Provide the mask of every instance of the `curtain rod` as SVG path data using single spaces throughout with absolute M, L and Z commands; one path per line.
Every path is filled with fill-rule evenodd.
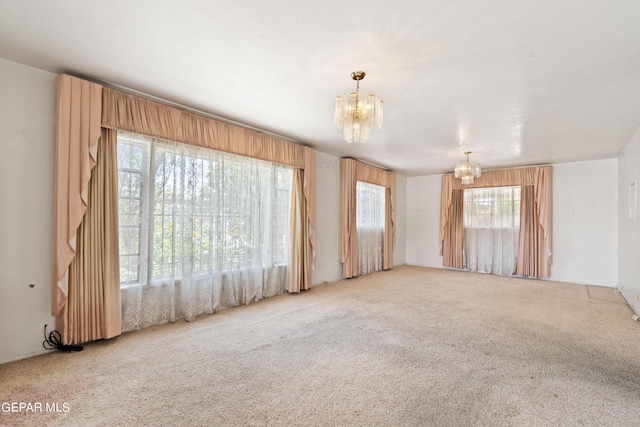
M 359 162 L 362 163 L 387 171 L 392 172 L 392 169 L 376 164 L 372 162 L 356 158 L 352 157 L 343 157 L 346 158 L 351 159 Z
M 66 72 L 61 74 L 67 74 L 82 79 L 132 95 L 138 96 L 148 100 L 156 102 L 209 118 L 225 123 L 270 136 L 285 140 L 303 146 L 311 146 L 295 139 L 272 132 L 219 116 L 181 104 L 171 101 L 133 89 L 123 86 L 98 80 L 74 73 Z

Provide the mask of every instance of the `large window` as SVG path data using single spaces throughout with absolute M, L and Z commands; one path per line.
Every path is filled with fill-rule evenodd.
M 386 192 L 385 187 L 360 181 L 356 181 L 356 224 L 358 244 L 358 258 L 359 274 L 367 274 L 373 272 L 382 270 L 383 266 L 383 243 L 385 227 L 385 196 Z
M 190 320 L 199 314 L 254 301 L 284 292 L 289 253 L 292 168 L 268 162 L 127 133 L 118 133 L 119 212 L 119 236 L 123 318 L 123 331 L 182 317 Z
M 463 265 L 466 270 L 506 275 L 511 275 L 515 273 L 517 262 L 520 219 L 520 199 L 521 187 L 516 186 L 509 187 L 475 188 L 464 190 L 464 242 Z
M 219 272 L 286 264 L 288 256 L 291 168 L 271 163 L 121 132 L 118 141 L 120 248 L 121 285 L 157 284 L 167 280 L 174 281 L 184 275 L 205 275 Z

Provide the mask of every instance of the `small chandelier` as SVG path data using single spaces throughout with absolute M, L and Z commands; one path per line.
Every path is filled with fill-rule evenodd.
M 347 95 L 340 95 L 336 97 L 334 105 L 334 122 L 338 129 L 343 129 L 343 137 L 347 143 L 355 142 L 366 142 L 371 132 L 374 128 L 380 128 L 383 121 L 383 100 L 374 94 L 363 96 L 359 93 L 359 81 L 365 78 L 365 71 L 356 71 L 351 73 L 352 79 L 356 81 L 356 90 Z
M 465 154 L 467 158 L 466 163 L 461 163 L 456 166 L 454 172 L 455 178 L 460 178 L 463 185 L 473 184 L 475 178 L 481 177 L 481 170 L 479 165 L 475 163 L 469 163 L 469 157 L 470 151 L 466 151 Z

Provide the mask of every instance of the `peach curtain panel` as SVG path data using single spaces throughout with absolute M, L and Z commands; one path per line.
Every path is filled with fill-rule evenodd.
M 451 208 L 453 187 L 454 181 L 448 177 L 453 175 L 443 175 L 441 182 L 441 201 L 440 218 L 439 253 L 441 256 L 445 257 L 444 253 L 444 244 L 446 239 L 450 239 L 445 234 L 450 233 L 449 228 L 457 226 L 451 222 Z M 449 261 L 447 259 L 443 259 L 443 265 L 448 266 Z
M 291 240 L 290 245 L 291 257 L 288 289 L 291 294 L 312 288 L 312 278 L 311 271 L 315 269 L 316 249 L 316 234 L 314 228 L 316 216 L 315 206 L 307 201 L 315 200 L 315 151 L 305 146 L 304 157 L 305 165 L 304 169 L 295 168 L 293 175 L 291 210 Z
M 541 243 L 539 229 L 539 216 L 535 208 L 535 193 L 533 185 L 522 186 L 521 195 L 520 226 L 520 232 L 518 252 L 519 255 L 515 274 L 529 276 L 537 276 L 538 254 Z
M 446 215 L 450 222 L 449 226 L 445 228 L 445 238 L 442 242 L 443 265 L 448 267 L 459 268 L 463 268 L 463 248 L 464 240 L 463 207 L 464 203 L 463 190 L 453 190 L 450 204 Z
M 542 234 L 543 244 L 540 253 L 543 259 L 538 265 L 540 266 L 540 276 L 547 277 L 551 275 L 550 267 L 553 263 L 552 254 L 552 220 L 553 214 L 552 183 L 553 175 L 551 166 L 536 168 L 535 184 L 534 188 L 535 194 L 534 200 L 539 221 L 539 228 Z
M 149 100 L 108 88 L 103 89 L 103 104 L 102 127 L 130 132 L 240 155 L 287 165 L 297 168 L 305 169 L 305 147 L 294 143 L 235 126 Z
M 304 200 L 304 171 L 300 169 L 294 169 L 293 174 L 291 210 L 291 232 L 290 249 L 291 255 L 290 268 L 288 274 L 288 292 L 294 293 L 311 288 L 311 252 L 308 245 L 301 244 L 308 240 L 309 232 L 309 224 L 306 220 L 306 208 Z
M 524 200 L 524 195 L 521 209 L 533 209 L 530 213 L 524 214 L 527 222 L 522 224 L 520 232 L 520 250 L 516 274 L 529 275 L 539 277 L 549 277 L 552 263 L 552 173 L 553 169 L 550 165 L 541 167 L 519 168 L 483 172 L 482 176 L 469 185 L 464 185 L 452 175 L 444 175 L 442 179 L 440 225 L 440 253 L 443 257 L 443 265 L 448 266 L 455 266 L 459 263 L 453 259 L 451 254 L 446 254 L 447 249 L 453 250 L 451 238 L 457 235 L 457 229 L 463 229 L 462 217 L 451 218 L 454 191 L 469 188 L 496 187 L 501 186 L 523 186 L 523 194 L 529 191 L 526 187 L 532 187 L 533 199 Z M 528 245 L 527 249 L 523 249 L 523 244 Z
M 341 159 L 340 166 L 340 210 L 339 233 L 339 242 L 340 246 L 339 255 L 339 262 L 343 263 L 343 276 L 347 278 L 358 276 L 358 246 L 356 228 L 356 167 L 357 163 L 351 159 Z
M 118 219 L 117 156 L 116 152 L 117 132 L 109 129 L 102 129 L 102 135 L 98 147 L 98 161 L 92 172 L 89 188 L 87 209 L 78 230 L 77 237 L 76 254 L 69 268 L 69 286 L 68 299 L 57 319 L 57 327 L 62 333 L 64 344 L 70 344 L 111 338 L 121 333 L 121 314 L 118 245 Z
M 383 186 L 387 189 L 385 200 L 385 233 L 383 243 L 383 269 L 387 270 L 393 267 L 393 251 L 395 244 L 395 203 L 396 177 L 394 173 L 351 159 L 343 158 L 341 162 L 340 185 L 340 213 L 339 236 L 340 245 L 339 260 L 343 265 L 343 275 L 347 278 L 358 276 L 358 244 L 356 230 L 356 182 L 361 181 Z
M 395 232 L 386 232 L 386 230 L 393 230 L 395 222 L 395 210 L 392 208 L 393 204 L 386 201 L 392 201 L 393 195 L 390 188 L 385 188 L 385 233 L 383 239 L 383 270 L 387 270 L 393 268 L 393 251 L 395 244 Z
M 56 77 L 57 95 L 55 167 L 54 187 L 54 280 L 52 291 L 52 315 L 57 316 L 65 305 L 68 297 L 68 270 L 76 252 L 77 231 L 88 205 L 88 188 L 92 170 L 96 163 L 97 147 L 101 132 L 101 86 L 66 75 L 60 75 Z
M 303 190 L 305 205 L 305 214 L 308 230 L 308 238 L 303 241 L 308 241 L 310 256 L 311 258 L 309 268 L 314 270 L 316 266 L 316 252 L 317 234 L 315 229 L 316 221 L 316 208 L 315 204 L 316 196 L 316 161 L 315 150 L 309 147 L 304 147 L 304 171 Z
M 534 185 L 523 185 L 521 195 L 521 224 L 519 242 L 519 254 L 516 270 L 516 274 L 527 276 L 546 277 L 551 276 L 552 254 L 551 250 L 552 212 L 552 170 L 550 166 L 545 168 L 536 168 Z

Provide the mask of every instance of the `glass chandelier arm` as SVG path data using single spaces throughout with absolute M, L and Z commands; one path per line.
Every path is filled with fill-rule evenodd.
M 338 129 L 342 129 L 344 125 L 344 115 L 345 117 L 344 110 L 345 110 L 344 105 L 345 104 L 343 96 L 337 96 L 334 102 L 334 123 Z
M 377 97 L 377 101 L 375 105 L 375 127 L 377 128 L 381 128 L 383 121 L 383 105 L 384 103 L 382 99 L 378 98 Z
M 353 142 L 354 131 L 353 126 L 353 117 L 349 115 L 344 119 L 343 134 L 343 138 L 345 141 L 349 143 Z
M 481 176 L 481 170 L 479 165 L 474 163 L 472 165 L 471 163 L 472 169 L 472 175 L 477 178 Z
M 360 137 L 359 142 L 363 143 L 367 141 L 369 137 L 371 130 L 371 126 L 370 128 L 368 121 L 365 125 L 361 125 L 360 132 Z

